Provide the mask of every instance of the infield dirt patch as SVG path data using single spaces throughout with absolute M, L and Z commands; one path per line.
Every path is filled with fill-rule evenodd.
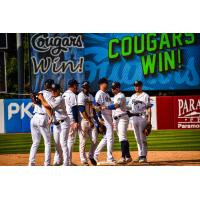
M 151 166 L 200 166 L 200 151 L 150 151 L 148 154 L 148 164 L 144 165 Z M 27 154 L 3 154 L 5 155 L 0 155 L 0 166 L 27 166 L 28 164 L 28 159 L 29 155 Z M 81 165 L 79 157 L 79 152 L 74 152 L 73 155 L 73 162 L 75 166 L 79 166 Z M 38 153 L 36 159 L 37 165 L 39 166 L 43 165 L 44 155 L 43 153 Z M 102 152 L 99 157 L 99 161 L 105 161 L 106 159 L 106 152 Z M 121 157 L 121 152 L 117 151 L 116 150 L 113 154 L 115 159 L 117 160 Z M 130 152 L 134 161 L 137 157 L 137 151 Z M 135 166 L 142 165 L 135 162 L 126 165 L 133 166 Z M 54 155 L 52 152 L 52 160 L 53 162 L 53 157 Z

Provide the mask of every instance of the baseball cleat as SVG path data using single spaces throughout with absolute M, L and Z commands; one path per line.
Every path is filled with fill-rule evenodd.
M 97 161 L 93 158 L 90 158 L 90 161 L 92 165 L 96 166 L 97 165 Z
M 63 163 L 62 166 L 70 166 L 69 163 L 70 162 L 65 162 L 67 163 Z
M 139 159 L 139 163 L 147 163 L 147 160 L 145 156 L 141 156 Z
M 89 166 L 88 162 L 84 161 L 85 162 L 81 162 L 82 166 Z
M 126 158 L 126 163 L 132 162 L 132 158 L 130 157 L 131 158 Z
M 70 161 L 69 166 L 76 166 L 76 164 L 72 162 L 71 163 Z
M 60 166 L 61 164 L 56 162 L 56 163 L 53 164 L 53 166 Z
M 35 163 L 29 163 L 28 166 L 36 166 Z
M 121 157 L 120 160 L 117 161 L 117 164 L 126 164 L 126 159 L 123 157 Z
M 117 161 L 113 159 L 114 160 L 107 160 L 107 164 L 110 165 L 116 165 Z
M 141 158 L 141 156 L 137 156 L 139 157 L 134 161 L 132 162 L 139 162 L 139 161 Z

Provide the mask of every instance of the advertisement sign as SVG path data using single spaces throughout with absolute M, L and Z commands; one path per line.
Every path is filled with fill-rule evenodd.
M 33 114 L 33 110 L 32 103 L 30 99 L 1 99 L 0 102 L 0 112 L 2 113 L 0 117 L 0 133 L 26 133 L 30 132 L 30 119 L 32 118 Z M 156 97 L 150 97 L 151 102 L 152 116 L 152 129 L 155 130 L 157 129 L 157 124 L 156 101 Z M 131 124 L 129 124 L 129 130 L 132 130 Z M 130 98 L 131 97 L 127 97 L 127 104 Z
M 200 96 L 161 96 L 163 97 L 158 96 L 157 98 L 156 96 L 157 108 L 157 128 L 160 129 L 200 129 Z
M 192 129 L 190 128 L 196 129 L 200 129 L 200 96 L 182 96 L 180 97 L 174 97 L 174 128 L 181 129 Z
M 32 116 L 33 109 L 31 100 L 29 99 L 5 99 L 4 102 L 4 118 L 5 132 L 8 133 L 17 133 L 30 132 L 30 120 Z
M 68 80 L 74 78 L 81 82 L 85 79 L 91 82 L 93 92 L 97 91 L 98 81 L 101 77 L 106 77 L 110 82 L 117 81 L 121 83 L 123 92 L 132 90 L 132 83 L 138 79 L 142 81 L 144 90 L 179 90 L 200 89 L 200 34 L 186 33 L 139 33 L 116 33 L 94 34 L 90 33 L 86 34 L 68 34 L 64 33 L 50 34 L 39 34 L 30 34 L 31 59 L 32 81 L 32 90 L 37 91 L 43 88 L 44 82 L 47 78 L 51 78 L 61 85 L 63 89 L 66 89 Z
M 32 71 L 32 91 L 38 91 L 42 89 L 44 85 L 45 80 L 50 79 L 48 78 L 54 79 L 57 83 L 61 84 L 61 87 L 66 89 L 68 80 L 74 78 L 79 82 L 83 82 L 85 78 L 84 67 L 84 46 L 83 39 L 81 34 L 49 34 L 30 34 L 31 59 Z

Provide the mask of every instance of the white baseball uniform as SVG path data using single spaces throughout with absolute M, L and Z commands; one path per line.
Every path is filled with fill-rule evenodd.
M 140 93 L 142 94 L 137 95 L 136 93 L 132 95 L 132 96 L 129 101 L 128 106 L 131 107 L 131 111 L 135 113 L 139 113 L 143 115 L 141 116 L 134 116 L 130 118 L 130 121 L 132 125 L 134 132 L 135 138 L 137 143 L 138 151 L 138 155 L 141 156 L 147 156 L 147 139 L 143 132 L 143 131 L 147 124 L 146 114 L 147 108 L 149 105 L 149 95 L 144 92 Z
M 54 113 L 53 120 L 53 133 L 55 144 L 55 148 L 54 165 L 58 165 L 61 164 L 63 157 L 63 166 L 68 166 L 69 164 L 69 155 L 68 148 L 67 144 L 69 131 L 70 125 L 70 121 L 66 110 L 64 98 L 61 97 L 63 96 L 59 96 L 54 98 L 51 98 L 50 102 L 49 100 L 49 104 L 52 109 Z
M 66 110 L 70 120 L 70 126 L 73 122 L 74 124 L 74 121 L 72 113 L 72 108 L 73 106 L 77 106 L 77 95 L 70 90 L 68 90 L 64 92 L 62 96 L 64 98 L 65 102 Z M 68 141 L 69 160 L 69 166 L 72 162 L 72 156 L 73 146 L 75 142 L 77 134 L 77 131 L 74 131 L 74 130 L 70 128 L 69 132 Z
M 127 114 L 126 113 L 127 109 L 126 108 L 126 99 L 125 95 L 121 92 L 120 92 L 114 96 L 114 104 L 119 104 L 120 107 L 114 110 L 113 111 L 113 117 L 120 117 L 116 120 L 114 120 L 114 122 L 119 139 L 119 142 L 123 141 L 127 141 L 127 131 L 129 120 L 129 118 Z
M 112 115 L 112 111 L 107 109 L 106 109 L 101 111 L 103 119 L 104 119 L 105 124 L 107 131 L 106 129 L 106 133 L 98 145 L 96 149 L 94 155 L 94 157 L 97 161 L 98 155 L 99 155 L 101 150 L 107 145 L 107 161 L 110 162 L 114 161 L 113 155 L 112 155 L 114 139 L 113 128 L 112 122 L 113 124 Z M 101 105 L 108 106 L 112 104 L 111 98 L 110 98 L 109 94 L 100 90 L 96 93 L 95 100 L 96 102 Z
M 50 127 L 48 123 L 48 116 L 44 107 L 43 106 L 34 104 L 34 115 L 30 122 L 30 125 L 32 137 L 32 141 L 33 141 L 30 152 L 29 160 L 29 164 L 30 166 L 35 165 L 35 159 L 38 147 L 39 147 L 41 136 L 42 135 L 44 139 L 45 151 L 45 159 L 44 164 L 45 166 L 49 166 L 50 165 L 51 155 L 51 138 Z M 41 92 L 43 95 L 44 99 L 48 102 L 52 97 L 52 93 L 46 90 L 41 91 Z
M 82 163 L 87 162 L 86 151 L 86 145 L 87 137 L 89 136 L 91 143 L 89 155 L 89 158 L 94 158 L 94 152 L 96 148 L 97 144 L 97 135 L 98 135 L 96 127 L 90 128 L 89 123 L 82 115 L 81 111 L 80 114 L 80 125 L 79 132 L 80 152 L 80 159 Z M 91 94 L 87 95 L 86 95 L 83 91 L 78 94 L 78 104 L 79 106 L 83 106 L 85 107 L 85 111 L 90 118 L 94 121 L 93 116 L 94 118 L 93 113 L 92 102 L 94 101 L 94 97 Z

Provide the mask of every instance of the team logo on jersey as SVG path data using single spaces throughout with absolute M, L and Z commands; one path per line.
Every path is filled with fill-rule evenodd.
M 139 104 L 144 104 L 144 102 L 137 100 L 132 100 L 132 104 L 136 105 Z
M 107 102 L 111 102 L 111 98 L 107 96 L 105 98 L 106 103 Z
M 138 112 L 144 112 L 146 109 L 146 104 L 142 101 L 138 100 L 134 100 L 133 98 L 132 103 L 134 106 L 135 111 Z

